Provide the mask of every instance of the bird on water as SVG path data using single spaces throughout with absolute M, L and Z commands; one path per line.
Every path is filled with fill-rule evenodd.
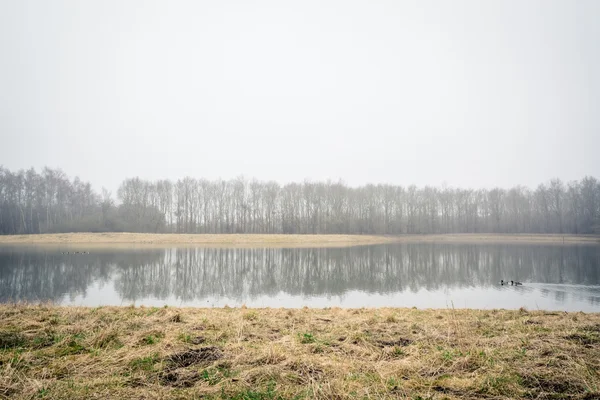
M 513 286 L 518 286 L 523 284 L 521 282 L 510 280 L 512 281 L 507 281 L 501 280 L 500 283 L 502 285 L 509 285 L 509 284 Z

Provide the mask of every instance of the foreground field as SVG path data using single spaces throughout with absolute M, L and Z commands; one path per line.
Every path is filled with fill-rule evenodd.
M 171 245 L 184 246 L 188 245 L 197 246 L 274 247 L 335 247 L 403 242 L 438 242 L 461 243 L 536 243 L 559 244 L 600 244 L 600 236 L 588 235 L 527 235 L 505 234 L 458 234 L 436 235 L 411 235 L 389 236 L 365 235 L 304 235 L 256 234 L 157 234 L 135 233 L 68 233 L 64 234 L 14 235 L 0 236 L 0 244 L 102 245 L 127 245 L 152 246 Z
M 302 399 L 409 398 L 414 399 L 533 398 L 600 399 L 600 314 L 514 311 L 383 309 L 196 309 L 113 307 L 83 308 L 2 305 L 0 311 L 0 397 L 21 399 L 126 398 Z

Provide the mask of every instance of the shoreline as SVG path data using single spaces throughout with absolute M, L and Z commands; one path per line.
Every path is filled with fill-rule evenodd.
M 600 313 L 488 310 L 380 308 L 376 309 L 288 309 L 133 307 L 69 307 L 46 305 L 5 305 L 0 306 L 0 398 L 155 398 L 262 399 L 445 398 L 599 398 L 600 392 Z
M 587 244 L 600 245 L 600 235 L 521 234 L 442 234 L 420 235 L 307 235 L 261 234 L 159 234 L 137 233 L 61 233 L 56 234 L 12 235 L 0 235 L 0 245 L 101 245 L 112 246 L 129 245 L 152 246 L 174 245 L 179 246 L 232 247 L 343 247 L 363 245 L 394 243 L 465 243 L 548 244 Z

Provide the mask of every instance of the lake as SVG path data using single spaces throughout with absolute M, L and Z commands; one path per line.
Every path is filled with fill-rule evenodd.
M 208 248 L 117 248 L 113 249 L 21 246 L 0 246 L 0 302 L 51 302 L 64 305 L 124 305 L 221 307 L 225 306 L 272 307 L 353 307 L 482 308 L 531 309 L 600 312 L 600 245 L 459 244 L 424 243 L 361 246 L 345 248 L 286 249 Z M 523 286 L 500 286 L 500 279 L 521 281 Z

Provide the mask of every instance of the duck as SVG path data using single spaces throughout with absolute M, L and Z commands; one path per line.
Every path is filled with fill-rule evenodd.
M 512 281 L 511 279 L 511 285 L 517 286 L 522 285 L 522 283 L 517 281 Z

